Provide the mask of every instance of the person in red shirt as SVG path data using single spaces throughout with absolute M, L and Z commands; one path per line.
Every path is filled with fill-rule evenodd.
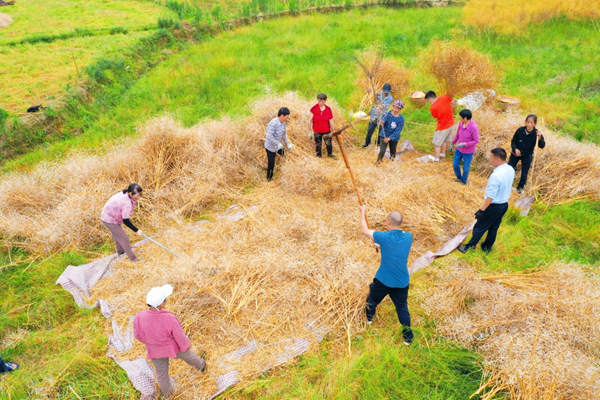
M 165 398 L 169 397 L 173 392 L 169 377 L 169 358 L 180 358 L 204 373 L 206 367 L 206 363 L 203 357 L 197 355 L 190 349 L 190 341 L 185 334 L 178 318 L 164 309 L 167 297 L 173 293 L 173 287 L 167 284 L 160 287 L 154 287 L 147 293 L 146 302 L 150 309 L 138 313 L 134 319 L 134 335 L 136 339 L 145 344 L 147 352 L 147 358 L 151 360 L 155 366 L 157 378 L 162 394 Z
M 437 119 L 436 131 L 435 131 L 433 139 L 434 151 L 434 161 L 439 161 L 440 157 L 445 158 L 445 153 L 454 137 L 455 125 L 453 106 L 457 103 L 450 96 L 444 95 L 438 98 L 433 90 L 426 93 L 425 99 L 431 104 L 430 109 L 431 115 Z
M 322 142 L 325 140 L 328 156 L 335 159 L 336 158 L 333 154 L 332 139 L 327 137 L 323 138 L 323 136 L 328 134 L 334 131 L 333 122 L 333 116 L 331 108 L 326 105 L 327 95 L 323 93 L 319 93 L 317 96 L 318 103 L 310 109 L 311 116 L 310 121 L 311 126 L 310 127 L 309 136 L 310 140 L 314 137 L 316 148 L 316 153 L 317 157 L 322 157 Z

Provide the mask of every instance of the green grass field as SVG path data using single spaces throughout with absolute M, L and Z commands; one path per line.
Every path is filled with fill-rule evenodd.
M 141 27 L 155 24 L 158 16 L 165 12 L 164 8 L 150 1 L 138 0 L 115 0 L 111 1 L 91 0 L 82 2 L 77 0 L 31 0 L 29 1 L 17 1 L 14 6 L 4 7 L 1 12 L 11 15 L 14 22 L 6 28 L 0 30 L 0 45 L 33 37 L 40 34 L 55 35 L 71 32 L 77 29 L 105 29 L 117 27 L 122 27 L 134 30 Z
M 279 93 L 292 89 L 310 98 L 322 90 L 346 109 L 355 109 L 360 96 L 354 83 L 358 74 L 351 55 L 371 44 L 383 44 L 387 50 L 387 56 L 397 58 L 414 73 L 414 89 L 432 88 L 433 80 L 421 71 L 419 52 L 434 38 L 453 38 L 469 41 L 476 50 L 489 54 L 503 74 L 500 91 L 522 97 L 524 110 L 546 115 L 546 120 L 575 138 L 600 144 L 600 98 L 595 57 L 600 49 L 600 32 L 595 24 L 555 20 L 529 29 L 522 39 L 487 34 L 477 34 L 461 26 L 461 8 L 391 10 L 383 8 L 274 20 L 214 36 L 173 56 L 140 78 L 113 106 L 91 115 L 81 135 L 56 141 L 12 161 L 2 160 L 4 171 L 25 170 L 45 160 L 62 157 L 72 150 L 100 151 L 123 136 L 135 134 L 135 127 L 152 117 L 169 111 L 189 127 L 206 118 L 237 117 L 249 114 L 249 104 L 269 91 Z M 80 264 L 112 250 L 111 244 L 79 253 L 64 252 L 33 260 L 16 248 L 1 247 L 0 266 L 0 352 L 5 359 L 21 362 L 21 372 L 0 376 L 0 399 L 38 398 L 135 398 L 139 397 L 121 370 L 106 355 L 105 320 L 97 310 L 79 310 L 68 293 L 53 283 L 68 264 Z M 396 316 L 391 304 L 386 301 L 373 328 L 352 339 L 352 354 L 347 354 L 345 343 L 326 340 L 318 350 L 302 357 L 292 366 L 285 366 L 230 391 L 225 398 L 277 399 L 281 398 L 432 399 L 466 399 L 479 387 L 481 355 L 446 341 L 435 333 L 435 323 L 417 304 L 429 282 L 426 273 L 416 276 L 411 307 L 418 322 L 417 333 L 423 340 L 408 349 L 401 344 Z M 600 202 L 580 201 L 549 207 L 538 203 L 526 219 L 511 209 L 500 230 L 496 251 L 488 256 L 478 252 L 463 256 L 449 255 L 450 262 L 460 257 L 481 272 L 521 270 L 544 266 L 557 259 L 597 266 L 600 262 Z M 119 58 L 118 49 L 130 44 L 141 33 L 131 33 L 72 39 L 44 45 L 56 55 L 50 62 L 42 44 L 0 47 L 1 66 L 15 75 L 19 57 L 28 59 L 18 74 L 31 85 L 53 82 L 47 96 L 58 96 L 62 88 L 54 81 L 78 79 L 69 60 L 69 52 L 79 48 L 82 65 L 99 57 Z M 68 33 L 86 20 L 93 29 L 120 26 L 144 26 L 151 17 L 155 19 L 165 10 L 149 2 L 118 1 L 109 3 L 97 2 L 72 7 L 98 6 L 98 16 L 76 20 L 72 14 L 54 15 L 56 26 Z M 32 96 L 43 89 L 29 90 L 12 80 L 0 89 L 1 102 L 10 102 L 16 110 L 26 104 L 21 96 Z M 405 115 L 414 121 L 432 123 L 427 111 L 408 108 Z M 99 16 L 113 6 L 118 15 L 138 15 L 126 23 Z M 54 74 L 33 76 L 33 66 L 53 63 Z M 0 30 L 0 41 L 48 31 L 30 31 L 15 24 L 22 33 L 10 38 Z M 31 25 L 40 25 L 41 13 L 30 18 Z M 22 19 L 28 18 L 27 8 L 19 8 Z
M 121 34 L 74 38 L 50 43 L 26 44 L 15 46 L 0 46 L 0 74 L 11 78 L 0 88 L 1 108 L 19 113 L 24 112 L 29 106 L 38 104 L 51 105 L 59 102 L 67 86 L 74 86 L 82 82 L 86 79 L 84 68 L 98 58 L 103 57 L 113 57 L 119 54 L 122 48 L 129 46 L 142 37 L 148 32 L 130 32 L 126 34 Z
M 18 1 L 14 6 L 4 7 L 2 11 L 10 15 L 15 22 L 0 30 L 0 75 L 4 78 L 0 90 L 0 108 L 16 114 L 25 112 L 29 106 L 39 104 L 52 105 L 66 93 L 67 87 L 79 84 L 86 78 L 84 68 L 101 57 L 114 57 L 141 37 L 148 35 L 147 29 L 155 29 L 157 20 L 161 16 L 171 16 L 172 12 L 165 8 L 149 1 L 133 0 L 97 1 L 36 1 Z M 70 35 L 74 36 L 63 39 L 59 35 Z

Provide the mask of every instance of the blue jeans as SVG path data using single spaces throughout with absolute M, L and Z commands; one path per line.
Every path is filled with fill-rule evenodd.
M 457 179 L 461 180 L 462 183 L 466 185 L 469 173 L 470 167 L 474 154 L 465 154 L 461 153 L 459 149 L 456 149 L 453 162 L 453 166 Z M 460 165 L 462 159 L 463 163 L 463 170 L 461 175 Z

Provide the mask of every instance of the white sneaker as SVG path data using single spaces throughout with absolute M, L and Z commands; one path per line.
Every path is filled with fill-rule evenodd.
M 434 163 L 435 162 L 439 162 L 441 160 L 438 158 L 433 158 Z
M 440 158 L 445 158 L 445 153 L 441 153 L 440 156 Z

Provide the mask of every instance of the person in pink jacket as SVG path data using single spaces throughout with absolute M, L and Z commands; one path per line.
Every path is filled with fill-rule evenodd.
M 160 287 L 154 287 L 147 293 L 146 302 L 150 309 L 138 313 L 134 319 L 134 335 L 136 339 L 145 344 L 147 352 L 147 358 L 151 360 L 155 367 L 158 382 L 163 396 L 168 398 L 173 392 L 169 377 L 169 358 L 179 358 L 201 371 L 205 372 L 206 364 L 204 359 L 193 352 L 190 347 L 190 341 L 184 332 L 178 318 L 165 309 L 166 299 L 173 291 L 173 287 L 167 284 Z
M 470 167 L 476 147 L 479 142 L 479 132 L 477 124 L 472 119 L 472 112 L 467 109 L 462 109 L 459 114 L 461 120 L 458 125 L 457 131 L 453 140 L 452 143 L 456 148 L 453 164 L 454 171 L 456 175 L 457 180 L 466 186 L 470 168 Z M 462 172 L 460 168 L 461 160 L 463 164 Z
M 129 238 L 123 229 L 122 224 L 126 225 L 130 229 L 142 237 L 144 233 L 134 225 L 130 220 L 135 206 L 142 196 L 142 189 L 137 183 L 132 183 L 125 189 L 112 196 L 105 205 L 101 214 L 101 221 L 110 231 L 115 242 L 118 257 L 124 253 L 134 262 L 139 260 L 132 250 Z

